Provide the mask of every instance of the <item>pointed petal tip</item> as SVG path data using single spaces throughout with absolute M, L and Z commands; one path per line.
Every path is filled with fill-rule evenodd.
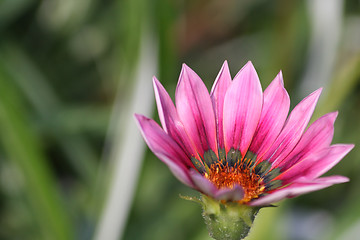
M 238 76 L 240 72 L 248 70 L 253 71 L 257 72 L 256 71 L 255 68 L 252 63 L 251 61 L 248 61 L 240 70 L 237 74 Z M 234 80 L 236 77 L 235 75 L 235 77 Z
M 178 80 L 177 84 L 176 91 L 177 92 L 180 85 L 184 78 L 184 76 L 183 78 L 185 72 L 186 72 L 187 65 L 184 63 L 183 62 L 182 66 Z
M 141 114 L 134 113 L 134 115 L 133 115 L 137 124 L 140 129 L 143 129 L 143 124 L 145 121 L 149 121 L 150 119 Z
M 303 106 L 301 105 L 308 106 L 306 107 L 312 106 L 313 110 L 311 111 L 311 115 L 316 106 L 322 91 L 322 88 L 319 88 L 304 98 L 296 107 L 299 106 Z
M 343 176 L 342 175 L 343 179 L 342 177 L 342 182 L 338 182 L 340 183 L 343 183 L 350 182 L 350 178 Z
M 313 181 L 322 184 L 329 184 L 329 186 L 336 184 L 339 184 L 348 182 L 351 180 L 348 177 L 339 175 L 334 175 L 330 176 L 317 178 L 311 181 Z
M 186 69 L 190 68 L 184 63 L 183 63 L 181 69 L 181 71 L 180 76 L 185 70 L 186 72 Z
M 329 115 L 331 115 L 333 117 L 337 117 L 338 115 L 338 111 L 333 111 L 335 112 L 330 112 Z
M 220 72 L 221 72 L 225 69 L 227 69 L 229 71 L 228 61 L 226 60 L 224 60 L 224 61 L 221 68 Z
M 338 148 L 339 150 L 340 151 L 345 153 L 344 156 L 348 154 L 355 146 L 355 144 L 335 144 L 329 147 L 334 148 Z
M 252 61 L 249 60 L 244 66 L 243 69 L 251 68 L 251 69 L 255 70 L 255 68 L 252 62 Z
M 324 115 L 317 119 L 316 121 L 329 121 L 333 126 L 338 115 L 338 111 L 334 111 L 336 112 L 331 112 Z
M 355 146 L 355 144 L 347 144 L 345 145 L 348 152 L 350 152 Z
M 225 69 L 229 71 L 228 61 L 226 60 L 225 60 L 222 65 L 220 72 L 223 72 L 224 70 Z
M 338 111 L 333 112 L 329 113 L 328 112 L 328 116 L 331 122 L 334 124 L 335 121 L 338 115 Z
M 276 77 L 277 81 L 281 84 L 282 87 L 284 87 L 284 83 L 283 78 L 282 70 L 280 70 Z
M 313 99 L 316 103 L 318 100 L 318 99 L 320 96 L 323 89 L 322 87 L 316 90 L 311 93 L 306 97 L 303 99 L 309 99 L 309 98 Z
M 192 70 L 187 64 L 183 63 L 182 65 L 182 69 L 181 72 L 184 72 L 182 71 L 186 72 L 190 70 Z
M 286 89 L 284 88 L 284 84 L 282 72 L 281 70 L 276 76 L 274 80 L 272 81 L 277 82 L 275 83 L 281 87 L 281 88 Z
M 219 82 L 225 82 L 225 85 L 227 85 L 232 82 L 230 72 L 228 65 L 227 60 L 225 60 L 214 82 L 210 92 L 210 94 L 213 98 L 214 93 L 221 83 Z M 225 95 L 225 92 L 222 92 L 223 95 Z M 227 87 L 226 88 L 227 90 Z
M 197 74 L 188 66 L 184 63 L 183 62 L 182 67 L 179 77 L 177 85 L 177 88 L 183 80 L 184 81 L 187 82 L 187 80 L 191 80 L 193 76 L 197 76 Z
M 136 120 L 141 120 L 142 118 L 146 118 L 142 115 L 137 113 L 134 113 L 133 116 L 134 116 Z
M 148 122 L 151 120 L 143 115 L 135 113 L 134 116 L 136 124 L 138 127 L 142 135 L 144 136 L 144 132 Z
M 248 74 L 254 78 L 259 82 L 260 87 L 261 87 L 260 83 L 256 70 L 251 61 L 248 61 L 240 70 L 236 75 L 233 80 L 234 81 L 239 80 Z
M 322 87 L 316 90 L 312 93 L 309 95 L 314 95 L 318 97 L 321 95 L 323 88 Z
M 158 84 L 160 83 L 158 79 L 154 76 L 153 76 L 152 80 L 153 84 L 153 88 L 155 89 L 158 88 Z
M 153 85 L 154 91 L 156 98 L 158 98 L 158 94 L 159 96 L 161 92 L 162 93 L 167 92 L 159 80 L 154 76 L 153 79 Z M 157 101 L 160 101 L 160 99 L 157 99 Z
M 227 72 L 229 72 L 229 68 L 227 60 L 225 60 L 221 68 L 220 72 L 224 72 L 222 71 L 227 70 Z
M 160 84 L 161 85 L 160 81 L 155 77 L 157 76 L 153 76 L 152 79 L 154 89 L 156 85 L 157 86 Z

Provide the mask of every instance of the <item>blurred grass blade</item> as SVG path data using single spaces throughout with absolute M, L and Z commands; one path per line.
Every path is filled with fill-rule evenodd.
M 307 3 L 308 4 L 312 30 L 311 38 L 305 75 L 301 83 L 298 93 L 301 96 L 307 95 L 315 89 L 327 86 L 329 83 L 336 58 L 338 50 L 338 44 L 341 36 L 343 13 L 343 9 L 344 1 L 340 0 L 308 0 Z
M 47 163 L 40 146 L 40 142 L 35 133 L 31 128 L 31 125 L 26 118 L 24 113 L 26 112 L 18 93 L 12 85 L 12 83 L 4 73 L 3 69 L 0 67 L 0 122 L 1 140 L 7 155 L 8 160 L 14 162 L 23 176 L 24 182 L 24 190 L 28 199 L 35 220 L 40 228 L 45 239 L 53 239 L 58 240 L 69 239 L 73 239 L 73 234 L 72 225 L 61 201 L 57 185 Z
M 0 63 L 20 89 L 39 117 L 41 127 L 46 129 L 59 144 L 65 154 L 68 158 L 70 163 L 82 177 L 91 191 L 94 184 L 94 177 L 97 171 L 97 157 L 84 137 L 79 134 L 70 134 L 68 129 L 64 128 L 64 123 L 61 117 L 66 108 L 61 103 L 54 90 L 37 67 L 20 47 L 8 42 L 4 42 L 0 50 L 3 59 L 0 59 Z
M 328 91 L 325 92 L 325 96 L 321 99 L 319 108 L 320 110 L 316 113 L 316 117 L 321 116 L 328 112 L 337 110 L 349 94 L 354 88 L 359 81 L 360 71 L 360 54 L 358 54 L 353 57 L 348 59 L 338 70 L 333 80 L 333 81 L 329 87 Z
M 100 240 L 104 239 L 111 240 L 117 240 L 121 236 L 127 220 L 136 186 L 144 151 L 144 142 L 135 123 L 133 115 L 135 112 L 144 114 L 150 116 L 153 109 L 152 83 L 151 78 L 157 69 L 157 42 L 151 32 L 146 28 L 141 45 L 139 62 L 136 68 L 136 75 L 134 79 L 136 83 L 133 95 L 128 103 L 125 111 L 121 113 L 125 116 L 124 121 L 119 121 L 118 108 L 121 99 L 119 95 L 114 106 L 113 125 L 110 126 L 109 131 L 115 133 L 111 146 L 110 164 L 112 175 L 111 184 L 102 215 L 95 235 L 95 239 Z

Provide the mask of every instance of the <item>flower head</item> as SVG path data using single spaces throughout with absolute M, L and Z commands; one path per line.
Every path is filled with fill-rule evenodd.
M 213 85 L 210 94 L 202 81 L 196 73 L 184 64 L 179 79 L 175 96 L 176 108 L 167 92 L 154 76 L 153 83 L 161 127 L 153 120 L 141 115 L 135 115 L 143 136 L 149 147 L 158 158 L 164 162 L 181 182 L 216 200 L 223 202 L 236 202 L 240 204 L 252 206 L 265 206 L 283 199 L 322 189 L 338 183 L 347 182 L 348 178 L 340 176 L 319 177 L 336 165 L 354 146 L 350 144 L 341 144 L 331 145 L 337 112 L 328 113 L 317 120 L 306 129 L 320 95 L 321 89 L 315 91 L 301 101 L 289 114 L 290 99 L 284 85 L 281 71 L 264 92 L 252 63 L 248 62 L 232 80 L 226 60 Z

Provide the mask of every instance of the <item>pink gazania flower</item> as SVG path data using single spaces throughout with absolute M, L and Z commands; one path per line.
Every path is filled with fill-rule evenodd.
M 135 115 L 142 134 L 149 147 L 158 158 L 165 163 L 176 177 L 185 184 L 216 200 L 237 202 L 251 206 L 266 206 L 285 198 L 289 198 L 328 187 L 334 184 L 348 182 L 349 178 L 342 176 L 320 177 L 340 161 L 355 145 L 349 144 L 339 144 L 331 145 L 334 131 L 334 122 L 337 116 L 337 112 L 328 113 L 317 120 L 306 129 L 320 95 L 321 89 L 315 91 L 301 101 L 288 116 L 290 101 L 288 94 L 284 87 L 281 71 L 263 93 L 257 73 L 251 62 L 247 63 L 232 80 L 226 60 L 213 85 L 210 94 L 202 81 L 196 73 L 184 64 L 179 79 L 175 96 L 176 107 L 160 82 L 154 76 L 153 83 L 161 127 L 153 120 L 141 115 Z

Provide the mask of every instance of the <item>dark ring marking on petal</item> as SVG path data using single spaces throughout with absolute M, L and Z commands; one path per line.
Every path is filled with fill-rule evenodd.
M 273 181 L 272 181 L 265 185 L 266 191 L 268 191 L 276 189 L 282 186 L 282 181 L 280 180 L 275 180 Z
M 265 160 L 266 161 L 263 161 L 258 164 L 254 167 L 254 173 L 260 176 L 261 177 L 262 177 L 269 171 L 271 167 L 271 163 Z
M 258 198 L 263 197 L 268 195 L 270 194 L 265 192 L 260 194 L 259 194 Z
M 277 168 L 273 169 L 269 172 L 263 177 L 264 182 L 267 183 L 274 179 L 276 177 L 280 174 L 280 168 Z
M 239 164 L 239 163 L 241 159 L 241 154 L 239 150 L 235 150 L 234 148 L 231 148 L 228 153 L 227 156 L 226 160 L 230 167 L 236 166 L 235 165 L 235 164 Z
M 254 165 L 256 161 L 257 155 L 250 151 L 248 151 L 245 156 L 244 161 L 243 160 L 242 165 L 243 169 L 248 168 L 246 169 L 251 169 Z
M 201 161 L 194 157 L 191 157 L 191 161 L 195 167 L 198 171 L 199 173 L 204 174 L 206 172 L 206 168 L 205 167 Z
M 221 148 L 220 150 L 220 147 L 218 151 L 219 155 L 219 162 L 224 165 L 225 165 L 226 161 L 226 152 L 224 148 Z
M 218 158 L 214 152 L 215 151 L 209 150 L 205 152 L 204 153 L 204 161 L 207 165 L 210 168 L 212 164 L 216 163 L 217 161 L 218 163 Z

